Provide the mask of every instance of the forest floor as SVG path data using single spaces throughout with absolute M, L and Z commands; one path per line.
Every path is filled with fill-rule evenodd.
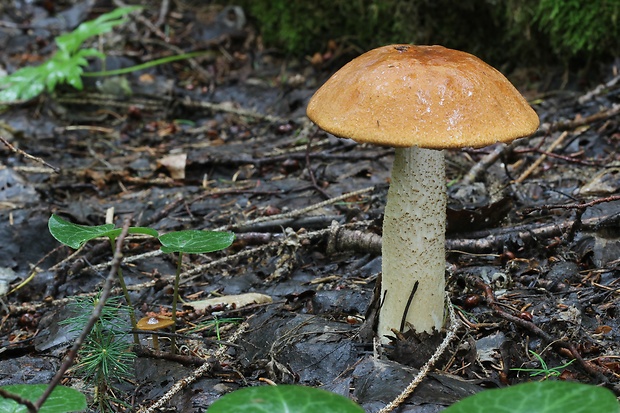
M 228 230 L 237 234 L 233 246 L 217 253 L 184 255 L 180 294 L 185 304 L 178 323 L 181 354 L 171 356 L 167 337 L 160 337 L 162 351 L 153 353 L 150 335 L 143 335 L 131 378 L 116 384 L 115 397 L 132 407 L 117 407 L 118 411 L 145 409 L 161 400 L 174 384 L 190 377 L 196 379 L 165 399 L 166 411 L 201 412 L 225 393 L 263 380 L 319 386 L 355 399 L 368 413 L 378 411 L 404 388 L 428 356 L 405 338 L 383 348 L 383 358 L 361 330 L 381 267 L 380 236 L 393 149 L 358 144 L 323 133 L 304 116 L 309 97 L 349 54 L 335 43 L 313 59 L 294 61 L 262 47 L 251 27 L 241 27 L 234 12 L 205 11 L 177 10 L 162 20 L 173 29 L 174 39 L 144 23 L 144 16 L 157 21 L 158 11 L 149 10 L 104 38 L 108 70 L 183 51 L 208 50 L 203 56 L 132 73 L 123 79 L 90 79 L 81 92 L 63 86 L 55 93 L 3 109 L 0 120 L 0 178 L 0 385 L 50 382 L 75 337 L 58 323 L 74 315 L 68 306 L 74 296 L 93 296 L 110 270 L 111 253 L 108 241 L 92 241 L 76 252 L 59 244 L 47 231 L 51 213 L 78 224 L 101 225 L 110 211 L 117 227 L 129 219 L 132 225 L 151 227 L 162 233 L 184 229 Z M 542 373 L 564 380 L 603 385 L 620 395 L 620 127 L 620 84 L 617 65 L 607 65 L 596 83 L 560 89 L 561 76 L 534 70 L 513 78 L 540 116 L 542 126 L 533 136 L 510 145 L 446 152 L 449 187 L 447 254 L 448 291 L 459 323 L 455 339 L 434 371 L 397 412 L 436 412 L 476 391 L 539 379 L 514 368 L 542 369 L 534 352 L 552 369 Z M 124 242 L 122 267 L 138 317 L 170 313 L 176 256 L 161 253 L 156 239 L 132 236 Z M 30 30 L 2 28 L 2 60 L 14 67 L 48 58 L 58 21 L 41 9 L 28 18 Z M 261 293 L 247 304 L 214 304 L 196 311 L 194 301 L 246 293 Z M 95 12 L 80 3 L 62 12 L 83 22 Z M 92 395 L 92 388 L 69 370 L 63 383 Z M 375 233 L 374 244 L 357 244 L 347 236 Z M 12 16 L 15 23 L 25 25 L 23 16 Z M 6 294 L 32 275 L 17 291 Z

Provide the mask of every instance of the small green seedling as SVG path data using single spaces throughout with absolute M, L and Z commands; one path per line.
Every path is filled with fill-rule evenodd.
M 79 249 L 87 242 L 94 239 L 103 237 L 109 239 L 113 254 L 114 252 L 114 246 L 116 238 L 120 235 L 122 228 L 117 228 L 112 224 L 108 224 L 96 226 L 88 226 L 71 223 L 53 214 L 48 221 L 48 227 L 49 231 L 54 238 L 60 242 L 74 249 Z M 135 314 L 129 293 L 125 283 L 120 265 L 117 274 L 126 302 L 130 309 L 129 313 L 133 329 L 137 331 L 137 324 Z M 134 234 L 142 234 L 157 237 L 158 233 L 153 229 L 145 227 L 130 227 L 127 233 Z M 139 340 L 138 335 L 134 333 L 134 342 L 139 345 Z
M 161 250 L 165 253 L 179 253 L 175 278 L 174 291 L 172 307 L 172 318 L 173 322 L 172 326 L 173 334 L 176 330 L 176 313 L 178 301 L 180 276 L 183 253 L 193 254 L 215 252 L 229 247 L 234 240 L 235 236 L 232 232 L 189 230 L 173 232 L 161 235 L 159 239 L 162 245 Z M 171 337 L 173 354 L 176 350 L 176 348 L 174 336 Z
M 524 372 L 529 372 L 531 377 L 539 376 L 544 374 L 543 380 L 552 377 L 556 377 L 560 376 L 563 370 L 575 361 L 574 359 L 560 366 L 556 367 L 548 367 L 546 363 L 539 354 L 531 350 L 529 351 L 539 362 L 541 366 L 540 368 L 512 368 L 511 370 L 515 371 Z
M 442 413 L 478 413 L 482 412 L 505 413 L 607 413 L 620 413 L 620 405 L 611 391 L 605 388 L 573 382 L 553 381 L 545 381 L 520 384 L 501 389 L 486 390 L 464 399 L 445 409 Z
M 216 340 L 219 341 L 221 340 L 220 330 L 220 326 L 229 323 L 238 323 L 243 319 L 241 318 L 232 317 L 228 318 L 220 318 L 214 315 L 214 318 L 198 324 L 196 325 L 187 332 L 191 333 L 195 333 L 207 330 L 213 329 L 215 334 Z M 223 347 L 221 343 L 219 348 Z
M 277 386 L 264 386 L 244 388 L 228 394 L 219 399 L 208 408 L 207 413 L 253 412 L 258 413 L 285 413 L 289 412 L 302 413 L 365 413 L 361 407 L 348 398 L 320 389 L 294 385 L 279 385 Z
M 62 386 L 56 386 L 49 397 L 37 412 L 42 413 L 65 413 L 83 411 L 87 408 L 87 404 L 85 395 L 76 390 Z M 13 394 L 17 395 L 34 403 L 45 391 L 48 386 L 47 384 L 18 384 L 16 385 L 7 385 L 0 388 Z M 27 407 L 11 399 L 0 397 L 0 412 L 7 413 L 28 413 Z
M 102 15 L 94 20 L 82 23 L 74 31 L 58 36 L 55 40 L 58 49 L 50 59 L 39 66 L 24 67 L 11 74 L 0 79 L 0 85 L 3 89 L 0 93 L 0 102 L 10 102 L 34 98 L 45 90 L 52 92 L 58 84 L 67 83 L 80 91 L 83 87 L 82 76 L 84 66 L 88 65 L 87 57 L 106 58 L 103 53 L 94 48 L 81 49 L 83 43 L 90 38 L 110 31 L 116 26 L 126 21 L 125 16 L 141 7 L 123 7 Z
M 95 389 L 94 401 L 99 407 L 99 411 L 112 411 L 110 404 L 111 395 L 115 393 L 114 382 L 130 378 L 135 354 L 132 350 L 132 343 L 126 340 L 126 335 L 130 328 L 123 314 L 129 312 L 129 308 L 121 304 L 121 297 L 111 297 L 106 300 L 99 318 L 88 335 L 83 345 L 79 348 L 77 364 L 71 369 Z M 69 332 L 79 332 L 83 330 L 88 321 L 93 310 L 99 302 L 99 295 L 92 297 L 76 297 L 69 305 L 69 309 L 77 315 L 58 323 L 67 326 Z
M 230 247 L 235 237 L 233 233 L 229 232 L 190 230 L 172 232 L 159 236 L 158 232 L 151 228 L 145 227 L 129 227 L 128 234 L 140 234 L 157 237 L 161 243 L 161 251 L 165 253 L 179 253 L 178 263 L 176 272 L 172 310 L 173 332 L 175 331 L 176 313 L 178 298 L 179 282 L 183 253 L 193 254 L 214 252 Z M 71 223 L 53 214 L 48 221 L 49 231 L 56 240 L 74 249 L 78 249 L 91 240 L 98 238 L 108 238 L 113 249 L 115 240 L 120 234 L 122 229 L 110 224 L 95 226 L 88 226 Z M 119 282 L 123 291 L 125 299 L 129 308 L 130 319 L 134 330 L 138 329 L 135 315 L 121 269 L 119 266 L 118 274 Z M 138 335 L 134 333 L 134 343 L 139 344 Z M 172 341 L 172 351 L 175 352 L 175 344 L 173 336 Z

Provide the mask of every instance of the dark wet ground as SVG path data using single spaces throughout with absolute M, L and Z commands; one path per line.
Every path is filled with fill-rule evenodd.
M 187 307 L 179 326 L 184 329 L 217 317 L 241 317 L 241 324 L 225 324 L 220 333 L 224 348 L 213 342 L 213 328 L 183 340 L 183 359 L 142 354 L 136 361 L 134 379 L 119 384 L 118 396 L 138 409 L 158 401 L 176 382 L 193 374 L 198 356 L 208 363 L 205 374 L 166 403 L 175 411 L 200 412 L 226 392 L 267 379 L 277 382 L 320 386 L 355 398 L 369 413 L 379 410 L 410 382 L 415 368 L 374 356 L 374 348 L 361 328 L 381 266 L 376 243 L 357 244 L 354 235 L 379 234 L 392 154 L 387 148 L 359 145 L 318 132 L 305 117 L 305 104 L 332 68 L 329 60 L 321 69 L 255 48 L 252 31 L 223 30 L 214 14 L 203 22 L 183 17 L 170 23 L 191 25 L 204 36 L 174 39 L 188 49 L 210 47 L 214 53 L 198 62 L 204 74 L 181 62 L 129 76 L 132 96 L 104 95 L 92 83 L 85 92 L 65 91 L 6 109 L 0 116 L 1 136 L 14 146 L 60 169 L 59 174 L 2 146 L 0 150 L 0 291 L 14 287 L 35 271 L 37 276 L 16 292 L 2 298 L 5 306 L 0 327 L 0 384 L 49 382 L 73 338 L 57 323 L 68 317 L 66 297 L 96 292 L 110 265 L 109 246 L 104 242 L 91 242 L 75 256 L 48 235 L 47 220 L 53 212 L 77 224 L 103 224 L 107 210 L 112 207 L 119 227 L 124 219 L 165 232 L 182 229 L 229 229 L 238 235 L 232 248 L 216 254 L 184 257 L 181 294 L 186 301 L 253 292 L 269 295 L 273 302 L 195 312 Z M 619 301 L 618 158 L 620 88 L 611 68 L 600 77 L 606 88 L 554 92 L 537 90 L 538 82 L 524 85 L 541 119 L 540 132 L 506 149 L 473 180 L 466 174 L 495 148 L 447 153 L 450 198 L 448 247 L 448 289 L 461 324 L 458 339 L 399 412 L 434 412 L 478 390 L 531 380 L 530 376 L 510 369 L 539 367 L 528 350 L 536 351 L 552 368 L 581 357 L 562 372 L 562 379 L 606 385 L 620 395 Z M 139 315 L 170 310 L 175 257 L 148 253 L 159 248 L 153 240 L 131 239 L 126 243 L 123 270 Z M 418 367 L 426 361 L 421 345 L 399 340 L 384 350 L 397 361 Z M 19 67 L 16 50 L 23 45 L 8 34 L 3 41 L 5 60 Z M 142 28 L 137 22 L 122 32 L 151 53 L 163 51 L 152 44 L 138 41 Z M 67 384 L 90 392 L 78 378 L 68 374 Z M 544 154 L 542 162 L 526 177 L 522 173 Z M 45 56 L 46 50 L 33 48 L 28 53 Z M 38 34 L 50 42 L 51 31 Z M 547 148 L 564 134 L 553 151 Z M 115 64 L 124 64 L 120 58 L 109 58 Z M 125 50 L 117 43 L 116 55 Z

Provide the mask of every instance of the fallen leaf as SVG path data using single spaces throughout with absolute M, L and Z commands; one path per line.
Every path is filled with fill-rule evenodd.
M 220 310 L 238 309 L 249 305 L 270 303 L 273 301 L 271 297 L 267 295 L 258 293 L 245 293 L 243 294 L 233 295 L 217 297 L 185 303 L 184 305 L 191 308 L 196 311 L 205 310 L 216 308 Z
M 185 177 L 185 169 L 187 158 L 187 154 L 172 154 L 174 155 L 169 155 L 162 158 L 158 161 L 158 165 L 165 167 L 169 172 L 171 177 L 176 180 L 183 180 Z

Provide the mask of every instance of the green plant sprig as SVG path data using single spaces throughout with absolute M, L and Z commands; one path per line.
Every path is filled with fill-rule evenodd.
M 529 351 L 539 362 L 541 366 L 540 368 L 511 368 L 512 371 L 526 372 L 530 373 L 530 377 L 534 377 L 542 375 L 544 380 L 550 377 L 557 377 L 561 375 L 562 371 L 575 361 L 574 359 L 560 366 L 556 367 L 549 367 L 539 354 L 534 351 L 530 350 Z
M 172 328 L 173 334 L 176 330 L 177 310 L 179 291 L 180 275 L 182 263 L 182 258 L 184 253 L 193 254 L 215 252 L 229 247 L 234 240 L 235 236 L 233 233 L 229 232 L 190 230 L 171 232 L 160 236 L 159 239 L 162 245 L 161 250 L 165 253 L 178 253 L 177 267 L 175 277 L 174 290 L 172 308 Z M 176 345 L 174 336 L 171 337 L 172 353 L 176 353 Z
M 38 66 L 23 67 L 10 75 L 0 78 L 0 102 L 11 102 L 28 100 L 37 96 L 45 90 L 51 93 L 58 84 L 66 83 L 81 91 L 83 87 L 82 77 L 84 67 L 88 65 L 87 58 L 92 57 L 106 58 L 104 54 L 96 49 L 92 48 L 81 49 L 83 43 L 90 38 L 110 31 L 116 26 L 125 22 L 128 14 L 141 8 L 139 7 L 122 7 L 100 16 L 94 20 L 82 23 L 74 31 L 56 37 L 55 42 L 57 46 L 57 50 L 49 60 Z
M 82 73 L 82 77 L 92 77 L 115 76 L 131 73 L 160 65 L 201 56 L 211 53 L 208 51 L 199 51 L 178 55 L 170 56 L 146 62 L 141 64 L 114 70 L 91 72 L 86 72 Z
M 117 228 L 112 224 L 108 224 L 96 226 L 90 226 L 75 224 L 67 221 L 54 214 L 48 219 L 48 227 L 49 231 L 54 238 L 60 242 L 74 249 L 78 249 L 87 242 L 94 239 L 103 237 L 108 238 L 112 249 L 112 253 L 114 253 L 114 247 L 116 238 L 121 234 L 122 228 Z M 122 291 L 129 309 L 129 315 L 133 329 L 137 331 L 137 323 L 135 313 L 127 287 L 123 275 L 121 266 L 119 266 L 117 274 Z M 142 234 L 157 237 L 158 233 L 153 229 L 145 227 L 131 227 L 127 230 L 129 234 Z M 135 344 L 139 344 L 139 338 L 137 333 L 133 333 Z
M 88 383 L 93 385 L 95 392 L 95 403 L 99 405 L 99 411 L 110 411 L 109 406 L 114 382 L 131 377 L 130 369 L 136 356 L 133 352 L 131 342 L 126 340 L 127 331 L 130 329 L 122 314 L 129 312 L 129 307 L 121 305 L 121 297 L 109 297 L 102 308 L 100 315 L 78 352 L 77 362 L 72 369 Z M 86 326 L 92 312 L 100 300 L 100 293 L 94 297 L 76 297 L 69 305 L 69 309 L 77 315 L 58 323 L 67 326 L 70 332 L 82 331 Z

